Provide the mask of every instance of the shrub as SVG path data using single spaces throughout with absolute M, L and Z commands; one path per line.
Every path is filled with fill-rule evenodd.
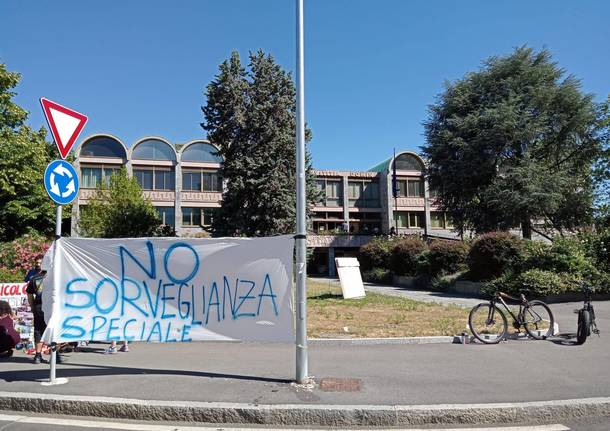
M 468 264 L 470 275 L 474 281 L 481 280 L 490 280 L 499 276 L 507 270 L 521 263 L 523 251 L 522 241 L 517 237 L 507 232 L 492 232 L 481 236 L 475 240 L 468 254 Z
M 610 229 L 606 229 L 599 232 L 582 234 L 579 238 L 588 257 L 596 264 L 598 268 L 609 273 L 610 273 Z
M 580 283 L 583 281 L 588 282 L 594 288 L 595 293 L 604 294 L 610 293 L 610 274 L 597 271 L 585 277 L 573 274 L 556 272 L 538 269 L 530 269 L 518 275 L 510 272 L 504 274 L 500 277 L 486 283 L 482 291 L 487 294 L 491 294 L 497 291 L 502 291 L 517 297 L 522 289 L 527 289 L 531 291 L 527 299 L 571 292 L 581 292 Z
M 443 276 L 436 276 L 431 279 L 426 287 L 428 287 L 433 290 L 447 292 L 452 284 L 454 280 L 452 278 Z
M 374 283 L 392 283 L 392 273 L 390 270 L 383 268 L 373 268 L 373 269 L 365 271 L 362 274 L 363 281 Z
M 23 280 L 26 272 L 35 265 L 36 261 L 42 258 L 51 244 L 43 237 L 38 235 L 26 235 L 11 242 L 0 244 L 0 268 L 13 274 L 15 281 Z
M 532 269 L 538 269 L 560 273 L 567 273 L 585 276 L 595 271 L 595 267 L 592 261 L 586 254 L 586 248 L 583 242 L 576 238 L 558 238 L 550 245 L 532 241 L 527 242 L 524 248 L 524 254 L 522 263 L 520 266 L 522 271 L 526 271 Z
M 395 241 L 391 250 L 391 265 L 390 267 L 394 274 L 399 275 L 415 275 L 417 267 L 417 257 L 427 249 L 425 242 L 418 237 L 414 236 L 408 236 L 406 237 L 400 238 Z
M 21 274 L 17 274 L 10 270 L 6 268 L 0 267 L 0 283 L 22 282 L 23 282 L 24 276 Z
M 486 284 L 484 291 L 491 294 L 492 292 L 501 291 L 518 297 L 522 289 L 529 289 L 528 299 L 573 291 L 579 291 L 580 288 L 575 277 L 569 274 L 561 273 L 538 269 L 530 269 L 518 275 L 512 272 L 508 272 Z
M 596 278 L 595 276 L 592 281 L 591 279 L 591 283 L 594 288 L 596 293 L 601 293 L 605 294 L 610 293 L 610 272 L 598 272 Z
M 463 242 L 444 241 L 440 240 L 432 242 L 428 250 L 423 251 L 417 258 L 417 273 L 435 276 L 454 273 L 466 268 L 466 261 L 468 254 L 468 245 Z
M 386 238 L 376 238 L 359 248 L 359 262 L 363 271 L 369 271 L 375 268 L 389 269 L 391 252 L 393 241 Z

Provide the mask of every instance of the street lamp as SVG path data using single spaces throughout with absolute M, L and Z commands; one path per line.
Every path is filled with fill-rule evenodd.
M 297 185 L 297 217 L 296 256 L 297 271 L 296 276 L 297 297 L 296 340 L 296 383 L 304 383 L 308 376 L 307 324 L 306 265 L 306 233 L 305 152 L 305 125 L 304 100 L 304 0 L 296 0 L 297 40 L 297 63 L 296 74 L 297 78 L 296 135 Z

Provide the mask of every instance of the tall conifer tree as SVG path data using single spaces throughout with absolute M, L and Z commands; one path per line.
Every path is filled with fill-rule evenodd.
M 220 173 L 226 183 L 221 210 L 213 223 L 214 235 L 236 235 L 257 236 L 290 233 L 294 232 L 296 223 L 296 143 L 295 136 L 296 114 L 296 93 L 291 74 L 283 70 L 272 57 L 259 50 L 255 53 L 250 53 L 248 70 L 242 67 L 239 55 L 235 50 L 230 58 L 220 65 L 218 74 L 206 89 L 207 103 L 202 109 L 205 119 L 201 126 L 208 132 L 208 138 L 219 147 L 219 154 L 224 160 Z M 312 179 L 311 168 L 308 162 L 308 201 L 313 202 L 317 196 Z M 307 130 L 307 141 L 311 136 Z

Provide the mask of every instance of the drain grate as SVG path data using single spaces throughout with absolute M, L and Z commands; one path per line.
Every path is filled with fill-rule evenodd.
M 361 379 L 353 378 L 336 378 L 328 377 L 326 378 L 321 378 L 319 382 L 319 389 L 326 392 L 357 392 L 361 390 L 362 384 Z

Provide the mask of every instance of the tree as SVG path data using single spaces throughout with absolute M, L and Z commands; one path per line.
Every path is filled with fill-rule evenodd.
M 219 67 L 219 73 L 206 89 L 207 104 L 203 107 L 204 121 L 201 125 L 208 133 L 208 138 L 219 147 L 218 154 L 224 158 L 220 173 L 227 185 L 219 215 L 214 219 L 212 228 L 215 235 L 238 235 L 257 236 L 295 232 L 296 218 L 296 140 L 295 136 L 296 114 L 295 88 L 290 73 L 285 72 L 271 57 L 260 50 L 249 55 L 250 64 L 248 70 L 242 67 L 239 55 L 235 50 Z M 308 198 L 312 203 L 317 197 L 310 166 L 308 161 Z M 306 134 L 308 141 L 311 135 L 308 129 Z
M 583 94 L 580 89 L 580 82 L 553 62 L 549 51 L 534 52 L 531 48 L 521 47 L 506 57 L 490 57 L 478 72 L 469 73 L 462 79 L 446 84 L 446 89 L 429 108 L 429 117 L 425 124 L 426 143 L 422 148 L 429 162 L 427 174 L 431 187 L 438 190 L 440 207 L 450 215 L 459 231 L 472 230 L 484 232 L 521 226 L 524 238 L 530 238 L 536 222 L 546 233 L 571 231 L 591 222 L 593 198 L 592 167 L 601 150 L 604 131 L 598 107 L 590 94 Z
M 604 128 L 603 143 L 604 145 L 600 156 L 595 166 L 594 175 L 595 190 L 596 192 L 595 207 L 596 225 L 600 228 L 610 228 L 610 96 L 608 96 L 606 102 L 600 105 L 600 117 L 602 120 Z
M 99 184 L 94 196 L 90 200 L 86 206 L 81 208 L 79 227 L 83 236 L 103 238 L 119 238 L 161 236 L 168 236 L 169 232 L 162 226 L 158 213 L 150 201 L 143 196 L 141 188 L 136 178 L 129 177 L 126 170 L 123 168 L 111 177 L 107 186 L 103 181 Z
M 25 124 L 28 113 L 12 101 L 15 94 L 12 90 L 20 80 L 20 74 L 7 71 L 5 65 L 0 62 L 0 241 L 10 241 L 27 233 L 38 233 L 48 236 L 53 235 L 55 222 L 55 206 L 44 190 L 43 178 L 46 166 L 53 158 L 53 147 L 45 141 L 45 131 L 41 128 L 37 133 Z

